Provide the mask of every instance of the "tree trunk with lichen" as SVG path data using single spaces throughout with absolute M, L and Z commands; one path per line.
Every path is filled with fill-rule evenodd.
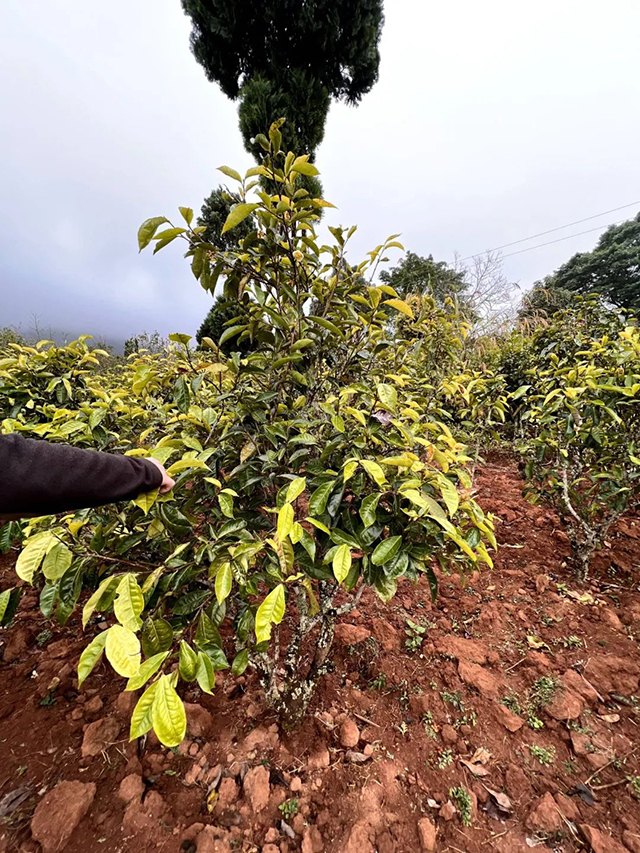
M 357 606 L 365 586 L 361 586 L 353 600 L 339 608 L 333 606 L 336 588 L 327 584 L 320 587 L 320 606 L 318 611 L 310 616 L 304 591 L 301 587 L 298 592 L 298 620 L 289 641 L 284 661 L 280 662 L 280 651 L 279 634 L 277 635 L 272 654 L 262 653 L 252 662 L 257 670 L 267 703 L 278 715 L 284 731 L 296 730 L 302 723 L 320 680 L 329 671 L 331 664 L 330 652 L 332 647 L 337 618 Z M 304 648 L 305 641 L 316 627 L 318 630 L 314 651 L 310 661 L 308 650 Z

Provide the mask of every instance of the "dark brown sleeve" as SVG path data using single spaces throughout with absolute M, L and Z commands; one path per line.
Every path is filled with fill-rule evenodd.
M 160 487 L 163 475 L 156 466 L 144 459 L 83 449 L 31 439 L 12 434 L 0 437 L 0 515 L 43 515 L 96 506 L 135 498 L 138 494 Z

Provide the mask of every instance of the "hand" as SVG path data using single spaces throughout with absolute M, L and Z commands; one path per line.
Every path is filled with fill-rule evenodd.
M 162 482 L 159 488 L 159 494 L 165 494 L 172 490 L 176 482 L 167 474 L 167 472 L 164 467 L 159 461 L 152 457 L 147 457 L 148 461 L 154 464 L 160 471 L 163 477 Z

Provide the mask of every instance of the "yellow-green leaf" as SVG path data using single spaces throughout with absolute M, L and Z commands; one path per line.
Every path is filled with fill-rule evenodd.
M 250 215 L 255 209 L 259 207 L 259 204 L 255 203 L 241 203 L 233 207 L 229 213 L 226 220 L 221 233 L 223 234 L 235 227 Z
M 334 555 L 332 563 L 333 571 L 335 577 L 338 583 L 342 583 L 348 575 L 352 564 L 351 551 L 349 545 L 343 544 L 338 547 Z
M 149 658 L 141 664 L 140 668 L 137 674 L 129 679 L 125 688 L 126 691 L 135 691 L 144 685 L 151 676 L 155 674 L 169 654 L 169 651 L 165 651 L 156 654 Z
M 345 464 L 343 472 L 343 479 L 345 483 L 352 477 L 356 470 L 358 466 L 358 460 L 351 460 Z
M 277 535 L 279 540 L 282 541 L 289 535 L 292 529 L 294 521 L 294 512 L 292 507 L 289 503 L 285 503 L 280 510 L 278 514 L 277 529 Z
M 278 584 L 266 597 L 259 607 L 256 614 L 255 625 L 256 638 L 258 643 L 264 642 L 270 639 L 271 636 L 272 624 L 279 624 L 284 616 L 285 608 L 285 590 L 283 584 Z
M 224 562 L 219 568 L 216 574 L 215 585 L 215 593 L 219 604 L 222 604 L 230 594 L 232 586 L 233 575 L 232 574 L 230 562 Z
M 158 685 L 156 681 L 142 694 L 133 711 L 130 726 L 130 741 L 142 736 L 148 732 L 152 727 L 152 709 Z
M 107 632 L 105 651 L 107 658 L 115 671 L 121 676 L 129 678 L 138 674 L 141 662 L 140 649 L 140 643 L 135 633 L 121 625 L 115 624 Z
M 158 496 L 158 489 L 155 489 L 141 494 L 131 502 L 133 503 L 143 510 L 143 511 L 146 516 L 155 502 Z
M 390 300 L 385 300 L 384 304 L 388 305 L 398 311 L 402 313 L 411 319 L 414 319 L 414 315 L 412 310 L 410 306 L 404 301 L 400 299 L 388 299 Z
M 459 496 L 457 491 L 452 482 L 444 477 L 443 477 L 437 481 L 442 495 L 443 500 L 451 518 L 456 512 L 459 505 Z
M 52 534 L 48 533 L 44 533 L 35 536 L 29 539 L 17 560 L 15 568 L 18 577 L 28 583 L 32 583 L 35 572 L 37 571 L 48 550 L 56 541 Z
M 151 716 L 153 728 L 161 743 L 168 747 L 176 747 L 182 742 L 186 733 L 186 713 L 183 703 L 171 683 L 169 677 L 162 675 L 158 682 L 151 709 Z
M 73 557 L 72 553 L 68 547 L 62 542 L 58 541 L 51 548 L 46 555 L 43 562 L 42 568 L 44 576 L 49 580 L 58 580 L 64 574 L 71 564 Z
M 181 459 L 172 464 L 167 470 L 168 475 L 171 477 L 187 469 L 191 469 L 210 470 L 204 461 L 189 457 L 190 458 Z
M 310 516 L 309 516 L 304 519 L 318 529 L 326 533 L 327 535 L 331 533 L 330 529 L 323 523 L 316 519 Z
M 285 500 L 288 504 L 297 499 L 304 491 L 306 487 L 306 478 L 302 477 L 296 477 L 290 484 L 287 490 Z
M 97 635 L 83 651 L 80 657 L 78 665 L 78 686 L 81 686 L 98 662 L 104 650 L 109 631 L 107 630 Z
M 84 630 L 90 618 L 102 597 L 113 585 L 119 582 L 119 576 L 110 576 L 103 580 L 96 591 L 91 596 L 84 605 L 82 613 L 82 624 Z
M 182 678 L 187 681 L 191 681 L 195 680 L 198 666 L 198 658 L 196 653 L 190 645 L 185 640 L 180 641 L 179 658 L 179 671 Z
M 381 489 L 384 487 L 387 481 L 384 473 L 379 464 L 370 460 L 362 459 L 360 463 L 367 473 Z
M 133 632 L 138 631 L 142 626 L 142 621 L 140 615 L 144 608 L 144 598 L 135 576 L 131 573 L 127 573 L 122 578 L 118 586 L 116 596 L 114 603 L 114 613 L 119 622 L 126 628 Z
M 215 673 L 210 657 L 199 650 L 196 677 L 197 681 L 201 690 L 206 693 L 212 694 L 215 683 Z

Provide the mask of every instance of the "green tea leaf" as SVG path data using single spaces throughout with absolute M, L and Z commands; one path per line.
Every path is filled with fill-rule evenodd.
M 390 561 L 396 555 L 400 548 L 402 543 L 402 537 L 398 535 L 385 539 L 379 543 L 371 555 L 371 562 L 377 566 L 381 566 Z
M 106 631 L 106 642 L 105 651 L 107 658 L 115 671 L 120 675 L 129 678 L 138 674 L 141 662 L 140 643 L 135 633 L 122 625 L 116 624 Z
M 350 546 L 346 544 L 338 546 L 333 558 L 332 565 L 334 575 L 338 583 L 342 583 L 347 577 L 351 568 L 352 560 Z
M 174 687 L 167 676 L 163 675 L 158 681 L 151 710 L 151 716 L 153 728 L 161 743 L 168 747 L 176 747 L 182 742 L 186 733 L 186 714 L 184 706 Z
M 106 643 L 109 630 L 106 630 L 97 635 L 83 651 L 80 657 L 78 665 L 78 685 L 80 687 L 99 661 L 105 648 Z
M 118 586 L 114 606 L 114 613 L 119 622 L 126 628 L 135 633 L 143 626 L 140 616 L 144 608 L 144 600 L 142 592 L 137 582 L 135 575 L 131 573 L 127 573 L 122 577 Z
M 152 729 L 153 724 L 152 717 L 152 709 L 159 682 L 155 682 L 143 693 L 136 705 L 132 713 L 129 737 L 130 741 L 142 736 Z
M 168 655 L 168 652 L 161 652 L 149 658 L 141 664 L 138 674 L 129 679 L 125 688 L 126 691 L 135 691 L 144 685 L 158 670 Z
M 215 584 L 215 591 L 217 600 L 219 604 L 222 604 L 229 595 L 231 591 L 233 577 L 230 563 L 225 561 L 219 568 L 216 575 Z
M 45 577 L 49 580 L 55 581 L 61 578 L 69 567 L 73 559 L 72 551 L 62 542 L 58 541 L 51 548 L 45 556 L 42 566 L 42 570 Z
M 269 640 L 271 636 L 272 624 L 279 624 L 282 620 L 285 610 L 285 590 L 283 584 L 279 584 L 268 594 L 259 607 L 256 614 L 255 630 L 257 642 L 260 643 Z

